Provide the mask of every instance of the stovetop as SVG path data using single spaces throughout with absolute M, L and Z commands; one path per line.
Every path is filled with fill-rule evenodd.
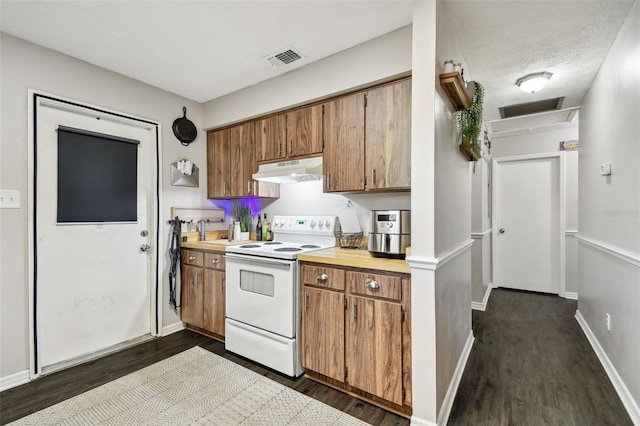
M 226 247 L 226 252 L 239 254 L 284 259 L 296 259 L 298 254 L 335 246 L 334 230 L 340 229 L 338 218 L 331 216 L 274 216 L 272 223 L 273 241 L 251 241 L 246 244 Z

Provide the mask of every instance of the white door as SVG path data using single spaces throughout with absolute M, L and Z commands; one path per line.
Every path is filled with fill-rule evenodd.
M 559 294 L 563 293 L 561 286 L 561 259 L 564 253 L 561 247 L 561 228 L 563 227 L 561 217 L 561 164 L 559 154 L 545 157 L 516 157 L 501 159 L 494 159 L 494 196 L 493 227 L 494 257 L 494 282 L 496 286 L 516 289 Z
M 36 105 L 36 146 L 35 150 L 36 194 L 35 215 L 36 223 L 35 292 L 37 372 L 50 372 L 85 359 L 89 359 L 116 346 L 150 335 L 152 308 L 151 286 L 155 262 L 154 247 L 146 251 L 144 245 L 155 246 L 155 217 L 154 190 L 156 183 L 156 130 L 154 125 L 123 118 L 41 98 Z M 139 141 L 137 148 L 137 218 L 129 222 L 65 224 L 57 224 L 58 182 L 58 130 L 59 125 Z

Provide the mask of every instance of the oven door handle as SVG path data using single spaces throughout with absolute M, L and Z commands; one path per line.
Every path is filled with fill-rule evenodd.
M 264 264 L 273 265 L 285 266 L 289 267 L 296 261 L 290 261 L 290 262 L 267 258 L 254 256 L 247 256 L 231 254 L 228 253 L 224 256 L 229 259 L 242 261 L 247 262 Z

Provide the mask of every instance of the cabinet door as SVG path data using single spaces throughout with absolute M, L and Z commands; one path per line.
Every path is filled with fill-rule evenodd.
M 322 105 L 316 105 L 298 109 L 286 113 L 287 156 L 292 157 L 305 156 L 322 152 L 322 126 L 323 120 Z
M 400 304 L 362 297 L 350 296 L 349 301 L 349 310 L 346 360 L 348 371 L 347 382 L 355 387 L 399 405 L 403 404 L 402 397 L 403 371 L 402 364 L 403 359 L 402 344 L 402 309 Z
M 285 145 L 286 139 L 286 118 L 285 114 L 281 114 L 261 119 L 256 121 L 255 127 L 256 137 L 256 148 L 255 153 L 256 157 L 256 161 L 269 161 L 284 158 L 286 155 Z
M 203 327 L 203 268 L 183 264 L 181 274 L 181 296 L 182 300 L 181 309 L 181 320 L 186 323 L 199 327 Z
M 411 174 L 411 79 L 402 81 L 373 89 L 367 92 L 365 141 L 366 145 L 366 189 L 409 189 L 411 184 L 410 178 Z
M 324 141 L 325 145 L 323 157 L 324 177 L 324 192 L 334 192 L 364 190 L 364 93 L 358 93 L 352 95 L 341 97 L 325 104 L 324 117 Z
M 344 382 L 344 295 L 343 293 L 304 286 L 303 299 L 303 357 L 302 361 L 305 368 L 342 382 Z
M 225 311 L 225 272 L 220 270 L 206 269 L 204 281 L 203 314 L 203 328 L 224 337 Z
M 229 128 L 229 140 L 230 160 L 231 168 L 230 172 L 231 178 L 231 197 L 244 197 L 249 195 L 253 195 L 253 189 L 254 183 L 251 175 L 257 170 L 254 153 L 255 136 L 254 123 L 252 122 Z
M 229 196 L 229 130 L 220 130 L 208 132 L 207 137 L 207 194 L 208 198 L 217 198 Z

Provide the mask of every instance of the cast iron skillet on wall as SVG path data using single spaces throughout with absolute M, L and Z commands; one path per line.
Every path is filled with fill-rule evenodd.
M 183 107 L 183 117 L 176 119 L 173 123 L 173 133 L 183 146 L 187 146 L 194 141 L 197 136 L 197 130 L 194 124 L 190 120 L 186 118 L 186 107 Z

